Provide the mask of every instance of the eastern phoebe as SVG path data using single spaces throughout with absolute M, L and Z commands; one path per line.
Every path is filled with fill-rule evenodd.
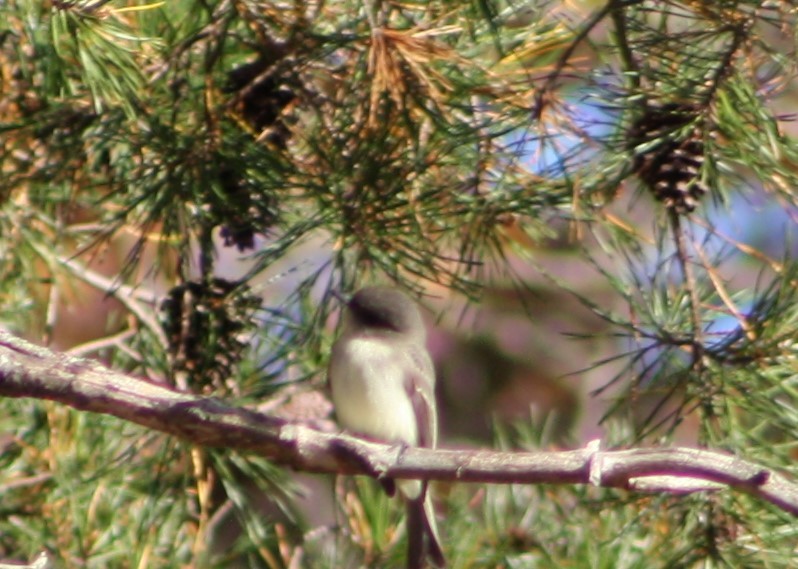
M 407 445 L 435 448 L 437 440 L 437 414 L 434 391 L 435 376 L 433 364 L 425 345 L 426 331 L 420 312 L 415 302 L 399 290 L 389 287 L 375 286 L 361 289 L 348 302 L 344 311 L 342 332 L 332 348 L 328 374 L 336 414 L 341 427 L 380 441 L 402 443 Z M 440 568 L 445 564 L 426 481 L 406 480 L 395 483 L 406 501 L 407 510 L 408 555 L 407 564 L 409 569 L 421 569 L 427 556 Z M 389 494 L 393 496 L 394 484 L 391 479 L 382 482 Z

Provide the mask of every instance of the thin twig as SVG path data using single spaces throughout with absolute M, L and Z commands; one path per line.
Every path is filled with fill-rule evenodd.
M 115 280 L 104 276 L 91 270 L 74 260 L 60 257 L 56 259 L 73 274 L 84 282 L 105 293 L 119 301 L 157 338 L 161 346 L 168 346 L 163 330 L 155 317 L 152 309 L 148 308 L 142 304 L 142 299 L 149 304 L 154 304 L 157 298 L 154 293 L 144 292 L 138 288 L 122 284 Z
M 700 301 L 698 293 L 696 280 L 690 259 L 682 225 L 680 214 L 672 208 L 668 210 L 670 224 L 676 248 L 677 255 L 685 281 L 690 303 L 690 312 L 693 331 L 692 356 L 692 369 L 700 369 L 703 359 L 704 352 L 702 323 L 700 311 Z
M 712 282 L 716 292 L 729 311 L 737 320 L 749 340 L 756 340 L 756 333 L 746 317 L 735 304 L 720 277 L 717 273 L 717 269 L 711 264 L 706 254 L 700 246 L 696 244 L 695 250 L 700 258 L 708 276 Z

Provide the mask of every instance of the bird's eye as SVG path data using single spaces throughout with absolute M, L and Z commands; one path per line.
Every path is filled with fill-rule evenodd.
M 360 315 L 363 323 L 364 324 L 371 327 L 386 328 L 391 328 L 390 323 L 384 316 L 378 313 L 371 311 L 365 311 Z

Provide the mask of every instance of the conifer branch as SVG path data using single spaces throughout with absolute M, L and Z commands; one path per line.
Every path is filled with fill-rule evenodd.
M 798 484 L 773 471 L 728 454 L 702 449 L 680 448 L 601 450 L 596 442 L 584 448 L 565 451 L 516 452 L 464 449 L 420 449 L 377 443 L 232 406 L 220 400 L 182 393 L 160 384 L 118 373 L 94 361 L 51 352 L 0 330 L 0 395 L 7 397 L 26 397 L 56 401 L 79 410 L 103 413 L 181 438 L 193 444 L 254 452 L 282 464 L 305 471 L 481 483 L 516 484 L 582 484 L 678 494 L 731 488 L 757 497 L 798 516 Z

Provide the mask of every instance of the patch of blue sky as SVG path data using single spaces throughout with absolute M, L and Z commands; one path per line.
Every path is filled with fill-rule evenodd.
M 542 120 L 533 124 L 534 119 L 530 116 L 530 126 L 510 133 L 505 137 L 505 144 L 531 173 L 548 178 L 565 178 L 573 176 L 577 170 L 592 162 L 601 150 L 603 145 L 601 141 L 607 138 L 616 127 L 617 117 L 607 110 L 587 102 L 584 96 L 579 92 L 575 92 L 557 112 L 561 114 L 556 121 L 547 121 L 545 113 Z

